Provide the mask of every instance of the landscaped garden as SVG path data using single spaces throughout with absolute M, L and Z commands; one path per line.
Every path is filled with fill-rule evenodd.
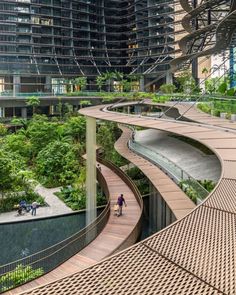
M 36 201 L 40 204 L 44 205 L 44 200 L 34 192 L 35 184 L 40 183 L 48 188 L 55 187 L 62 187 L 60 198 L 64 200 L 73 210 L 84 209 L 86 201 L 85 194 L 85 164 L 82 157 L 85 153 L 85 135 L 86 125 L 85 118 L 74 113 L 67 114 L 61 118 L 49 118 L 43 115 L 39 115 L 35 114 L 31 120 L 14 119 L 12 123 L 16 123 L 20 126 L 17 131 L 13 133 L 3 124 L 0 125 L 0 176 L 1 180 L 0 187 L 0 212 L 4 212 L 12 210 L 17 203 L 23 199 L 28 203 Z M 104 204 L 105 198 L 99 195 L 99 205 Z
M 45 116 L 36 114 L 40 102 L 38 98 L 32 96 L 27 99 L 27 105 L 33 109 L 33 118 L 29 120 L 17 119 L 12 122 L 20 125 L 16 132 L 10 133 L 9 129 L 3 124 L 0 125 L 0 176 L 2 180 L 0 186 L 1 201 L 0 212 L 5 212 L 13 209 L 16 204 L 23 198 L 28 204 L 35 200 L 40 204 L 44 205 L 44 200 L 34 192 L 35 183 L 40 183 L 46 187 L 63 187 L 57 195 L 70 207 L 74 210 L 85 208 L 85 168 L 82 156 L 85 152 L 85 119 L 77 114 L 70 105 L 61 103 L 60 96 L 58 100 L 58 117 L 49 118 Z M 119 72 L 107 72 L 97 77 L 96 82 L 99 91 L 96 96 L 102 97 L 103 102 L 115 102 L 121 99 L 128 100 L 142 100 L 149 97 L 155 102 L 164 102 L 174 99 L 185 99 L 190 97 L 199 100 L 201 90 L 196 84 L 193 78 L 189 72 L 184 72 L 176 78 L 175 84 L 163 84 L 157 93 L 137 92 L 140 76 L 126 76 Z M 98 128 L 97 133 L 98 144 L 102 147 L 104 157 L 110 160 L 119 166 L 128 164 L 114 149 L 114 143 L 121 133 L 116 125 L 111 123 L 101 123 Z M 199 109 L 218 115 L 221 111 L 229 115 L 236 112 L 236 106 L 233 101 L 212 100 L 198 104 Z M 229 80 L 222 80 L 206 79 L 205 84 L 205 92 L 209 94 L 216 92 L 226 95 L 233 94 L 233 89 L 229 90 Z M 67 91 L 66 95 L 87 96 L 92 94 L 85 91 L 87 83 L 87 77 L 79 77 L 72 80 L 67 81 Z M 85 99 L 79 103 L 81 107 L 90 105 L 90 100 Z M 102 196 L 98 196 L 98 205 L 102 205 L 106 202 Z

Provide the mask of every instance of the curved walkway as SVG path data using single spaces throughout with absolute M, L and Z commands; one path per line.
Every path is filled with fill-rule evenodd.
M 127 159 L 141 170 L 151 182 L 156 189 L 160 194 L 174 215 L 176 219 L 180 219 L 189 213 L 195 208 L 195 204 L 191 201 L 175 182 L 171 180 L 168 176 L 155 165 L 154 164 L 131 151 L 128 147 L 128 142 L 131 137 L 132 132 L 129 128 L 119 125 L 119 127 L 123 132 L 121 136 L 115 144 L 115 148 L 123 157 Z
M 135 141 L 142 146 L 151 151 L 158 154 L 162 155 L 174 163 L 194 178 L 198 180 L 210 179 L 216 182 L 218 181 L 221 173 L 221 167 L 220 163 L 215 155 L 211 154 L 207 154 L 195 147 L 179 139 L 172 136 L 168 133 L 161 131 L 150 129 L 135 132 Z
M 232 129 L 236 129 L 236 122 L 218 117 L 205 113 L 198 109 L 195 103 L 190 102 L 186 103 L 187 102 L 182 102 L 176 103 L 176 102 L 164 104 L 153 103 L 151 100 L 148 99 L 144 101 L 145 104 L 152 105 L 159 105 L 169 108 L 178 109 L 180 115 L 194 122 L 197 122 L 201 124 L 203 123 L 209 125 L 211 125 L 223 128 Z M 168 111 L 167 114 L 168 116 Z
M 207 125 L 164 120 L 156 120 L 149 118 L 121 114 L 108 111 L 103 105 L 84 109 L 80 111 L 84 115 L 114 122 L 167 131 L 195 139 L 206 145 L 214 151 L 221 161 L 222 167 L 222 174 L 217 186 L 205 201 L 190 213 L 184 217 L 158 233 L 134 246 L 91 267 L 73 275 L 25 293 L 45 295 L 56 294 L 71 295 L 75 294 L 108 295 L 116 294 L 125 295 L 182 294 L 195 295 L 204 294 L 208 295 L 215 294 L 223 294 L 232 295 L 236 294 L 236 183 L 236 134 L 230 131 L 226 132 L 220 128 Z
M 47 284 L 58 279 L 68 276 L 92 265 L 110 255 L 116 251 L 122 249 L 122 245 L 127 239 L 140 219 L 142 213 L 134 195 L 125 182 L 110 169 L 102 164 L 101 166 L 101 171 L 107 183 L 109 191 L 111 206 L 110 216 L 107 224 L 99 236 L 85 248 L 60 266 L 47 274 L 24 285 L 10 291 L 3 293 L 8 295 L 17 294 L 22 292 L 41 285 L 43 284 Z M 114 215 L 113 207 L 117 200 L 119 193 L 123 193 L 127 204 L 123 211 L 123 216 L 119 217 Z M 127 244 L 131 246 L 131 243 Z

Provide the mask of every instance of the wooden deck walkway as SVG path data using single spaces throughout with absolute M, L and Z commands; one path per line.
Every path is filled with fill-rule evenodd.
M 204 112 L 197 108 L 196 104 L 191 107 L 191 103 L 181 103 L 175 104 L 177 103 L 170 102 L 166 104 L 153 103 L 150 99 L 144 100 L 144 104 L 153 105 L 160 105 L 165 107 L 171 107 L 176 108 L 179 112 L 179 114 L 192 121 L 197 123 L 210 125 L 222 128 L 226 128 L 236 130 L 236 122 L 228 119 L 224 119 L 219 117 L 213 116 Z M 168 116 L 168 111 L 167 114 Z
M 131 151 L 128 147 L 128 141 L 130 140 L 132 132 L 130 128 L 128 128 L 122 125 L 119 125 L 123 132 L 122 136 L 116 141 L 115 146 L 116 150 L 124 157 L 140 169 L 146 176 L 151 182 L 156 189 L 160 194 L 176 218 L 179 219 L 183 217 L 193 210 L 196 206 L 174 181 L 173 181 L 162 171 L 155 165 L 149 161 L 145 159 Z
M 126 183 L 117 176 L 112 170 L 101 164 L 101 171 L 107 183 L 109 190 L 111 206 L 111 213 L 107 224 L 104 229 L 98 237 L 80 252 L 52 271 L 35 280 L 5 293 L 3 294 L 9 295 L 18 294 L 41 285 L 47 284 L 54 281 L 77 272 L 94 264 L 115 252 L 128 237 L 136 225 L 140 218 L 142 213 L 139 205 L 134 195 Z M 128 207 L 123 208 L 123 216 L 119 217 L 114 215 L 113 206 L 116 203 L 119 193 L 123 193 Z

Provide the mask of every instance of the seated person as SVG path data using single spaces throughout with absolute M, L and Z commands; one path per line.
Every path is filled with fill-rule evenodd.
M 21 200 L 19 203 L 19 207 L 26 210 L 27 206 L 26 201 L 25 200 Z

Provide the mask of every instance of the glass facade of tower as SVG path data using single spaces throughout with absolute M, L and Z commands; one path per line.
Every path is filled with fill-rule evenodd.
M 96 76 L 103 72 L 117 70 L 125 73 L 142 74 L 148 77 L 162 73 L 168 69 L 168 63 L 174 56 L 174 27 L 173 23 L 174 5 L 172 1 L 164 0 L 133 0 L 127 1 L 119 0 L 0 0 L 0 92 L 12 92 L 16 94 L 22 92 L 51 92 L 53 87 L 59 87 L 67 79 L 79 76 L 88 76 L 91 90 Z

